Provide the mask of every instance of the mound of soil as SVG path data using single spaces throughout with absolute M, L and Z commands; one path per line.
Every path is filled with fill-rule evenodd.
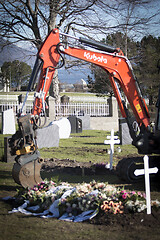
M 64 159 L 60 160 L 60 159 L 53 158 L 51 159 L 45 159 L 41 171 L 56 173 L 62 173 L 78 175 L 84 175 L 82 174 L 89 175 L 95 175 L 95 174 L 99 175 L 103 175 L 110 171 L 108 170 L 110 169 L 105 168 L 105 166 L 101 164 L 94 164 L 90 162 L 77 162 L 76 160 Z M 115 172 L 115 169 L 113 169 L 112 173 Z
M 105 214 L 104 212 L 100 212 L 96 217 L 89 221 L 90 223 L 98 225 L 102 225 L 113 226 L 127 228 L 134 228 L 142 226 L 140 227 L 157 228 L 159 225 L 160 227 L 160 211 L 155 211 L 153 210 L 151 214 L 147 215 L 146 212 L 140 213 L 131 213 L 115 214 L 117 215 L 111 214 Z

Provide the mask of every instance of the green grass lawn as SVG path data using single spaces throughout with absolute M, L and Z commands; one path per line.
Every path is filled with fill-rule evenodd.
M 87 162 L 91 161 L 93 163 L 108 162 L 111 155 L 107 154 L 107 150 L 111 147 L 108 145 L 104 145 L 104 139 L 105 141 L 107 135 L 110 135 L 110 132 L 105 131 L 93 130 L 86 130 L 81 133 L 73 134 L 70 135 L 72 136 L 68 139 L 60 139 L 59 147 L 58 148 L 40 149 L 41 156 L 44 158 L 55 158 L 64 159 L 69 158 L 70 160 L 74 160 L 82 162 Z M 119 154 L 117 151 L 117 145 L 115 145 L 115 151 L 114 156 L 113 165 L 116 165 L 121 157 L 123 156 L 127 156 L 128 154 L 132 154 L 137 155 L 137 152 L 136 148 L 131 145 L 120 146 L 122 151 Z

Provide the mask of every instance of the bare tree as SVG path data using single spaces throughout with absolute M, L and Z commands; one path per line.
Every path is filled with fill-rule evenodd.
M 118 7 L 118 11 L 116 11 L 116 13 L 115 18 L 116 16 L 115 26 L 118 26 L 119 31 L 121 31 L 125 36 L 125 54 L 127 57 L 127 52 L 128 44 L 127 39 L 128 41 L 128 37 L 135 40 L 142 38 L 142 36 L 147 35 L 149 32 L 151 35 L 151 29 L 153 29 L 153 26 L 157 26 L 158 23 L 160 19 L 160 6 L 158 5 L 158 1 L 148 0 L 117 0 Z
M 131 32 L 136 34 L 141 31 L 148 28 L 150 21 L 157 18 L 155 17 L 159 14 L 158 4 L 158 0 L 115 0 L 111 1 L 107 0 L 48 0 L 7 0 L 9 1 L 1 0 L 0 3 L 0 36 L 10 39 L 15 42 L 18 41 L 28 41 L 39 49 L 40 46 L 47 34 L 56 26 L 60 28 L 64 32 L 69 32 L 70 29 L 77 33 L 81 33 L 95 37 L 97 32 L 102 40 L 100 33 L 104 34 L 108 34 L 110 30 L 115 30 L 120 29 L 124 32 Z M 146 9 L 156 3 L 157 1 L 157 9 L 153 12 Z M 156 23 L 159 23 L 158 18 Z
M 35 1 L 27 0 L 12 0 L 4 1 L 6 0 L 1 0 L 0 5 L 0 36 L 1 36 L 10 40 L 13 42 L 25 41 L 29 42 L 33 45 L 38 49 L 39 49 L 43 41 L 46 36 L 52 29 L 56 27 L 61 27 L 64 31 L 68 32 L 71 25 L 76 22 L 76 19 L 82 18 L 85 16 L 85 12 L 93 11 L 92 7 L 95 4 L 96 0 L 81 1 L 67 0 L 49 0 L 45 1 L 41 0 L 33 0 Z M 56 85 L 54 88 L 54 95 L 57 99 L 58 95 L 58 75 L 56 71 L 54 78 L 54 85 Z
M 0 2 L 0 31 L 0 36 L 3 36 L 5 38 L 12 39 L 12 42 L 23 41 L 29 41 L 33 44 L 39 49 L 40 46 L 46 36 L 55 26 L 59 27 L 63 27 L 63 30 L 68 31 L 69 27 L 77 21 L 78 22 L 80 18 L 84 18 L 85 16 L 84 12 L 94 11 L 92 8 L 97 0 L 86 0 L 82 1 L 66 0 L 46 0 L 48 1 L 40 0 L 10 0 L 6 1 L 2 0 Z

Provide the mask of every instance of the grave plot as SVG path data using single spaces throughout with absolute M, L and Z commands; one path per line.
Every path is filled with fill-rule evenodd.
M 140 223 L 140 218 L 142 224 L 154 224 L 159 222 L 160 212 L 160 202 L 157 200 L 151 200 L 152 212 L 147 218 L 146 210 L 147 208 L 145 198 L 145 193 L 138 191 L 127 190 L 107 183 L 94 181 L 87 183 L 70 184 L 66 182 L 56 183 L 52 180 L 43 180 L 40 184 L 28 189 L 24 189 L 14 198 L 5 198 L 5 200 L 12 202 L 15 206 L 9 213 L 11 214 L 19 212 L 28 216 L 32 216 L 44 218 L 57 218 L 61 220 L 77 222 L 89 221 L 91 223 L 98 224 L 100 223 L 108 225 L 117 223 L 117 220 L 124 224 L 130 225 Z
M 12 209 L 9 213 L 14 213 L 19 212 L 23 214 L 44 218 L 57 218 L 60 220 L 77 222 L 88 221 L 93 224 L 103 224 L 110 225 L 118 223 L 128 225 L 137 224 L 141 218 L 141 224 L 158 224 L 160 217 L 160 201 L 154 199 L 150 200 L 147 192 L 148 184 L 146 179 L 146 196 L 144 192 L 143 185 L 141 185 L 142 191 L 131 190 L 127 190 L 115 184 L 114 185 L 103 182 L 97 182 L 94 180 L 88 183 L 83 181 L 83 183 L 70 184 L 66 182 L 59 182 L 57 183 L 52 180 L 43 180 L 40 184 L 28 189 L 23 189 L 16 198 L 16 207 Z M 81 170 L 85 167 L 93 170 L 93 165 L 87 163 L 79 164 L 74 161 L 70 161 L 69 166 L 73 168 L 71 173 L 71 168 L 69 174 L 70 175 L 75 174 L 75 167 L 79 167 Z M 135 171 L 135 174 L 143 174 L 147 175 L 158 172 L 156 168 L 149 168 L 146 165 L 145 169 Z M 115 173 L 109 169 L 105 171 L 107 175 Z M 57 160 L 62 168 L 63 170 L 62 162 Z M 147 156 L 145 156 L 144 161 L 148 161 Z M 84 176 L 82 170 L 82 180 L 84 180 Z M 14 203 L 15 199 L 9 199 Z M 92 175 L 96 176 L 96 171 Z M 65 164 L 67 167 L 67 159 Z M 146 217 L 148 213 L 149 217 Z M 152 209 L 152 215 L 151 212 L 151 207 Z

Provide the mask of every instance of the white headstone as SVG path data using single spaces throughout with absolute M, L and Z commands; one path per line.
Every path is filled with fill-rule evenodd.
M 153 168 L 149 168 L 149 159 L 147 155 L 145 155 L 143 159 L 144 161 L 144 169 L 138 169 L 134 171 L 134 174 L 137 176 L 141 175 L 145 175 L 145 183 L 146 197 L 147 213 L 147 214 L 151 214 L 151 207 L 150 192 L 150 181 L 149 174 L 156 173 L 158 172 L 158 168 L 157 167 Z
M 39 129 L 37 129 L 37 144 L 39 149 L 46 147 L 48 148 L 53 147 L 59 147 L 59 127 L 56 125 L 52 125 Z
M 10 110 L 3 111 L 2 116 L 2 133 L 5 134 L 14 134 L 16 132 L 15 123 L 15 118 L 14 114 L 13 109 L 8 109 Z
M 60 120 L 54 121 L 49 124 L 53 125 L 51 124 L 56 124 L 59 128 L 59 138 L 62 139 L 69 138 L 69 137 L 71 133 L 71 126 L 70 121 L 66 118 L 61 118 Z

